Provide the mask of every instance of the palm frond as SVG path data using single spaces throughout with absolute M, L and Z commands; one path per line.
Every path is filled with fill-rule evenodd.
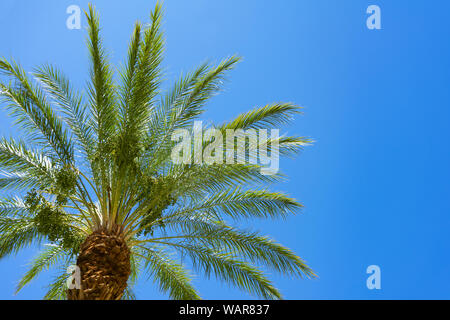
M 192 123 L 194 119 L 204 112 L 203 106 L 211 97 L 219 92 L 225 78 L 225 74 L 230 70 L 239 62 L 241 58 L 236 56 L 232 56 L 223 60 L 215 67 L 205 64 L 200 65 L 196 70 L 186 76 L 182 76 L 165 98 L 160 106 L 153 111 L 153 116 L 150 120 L 150 131 L 149 138 L 147 142 L 148 152 L 155 158 L 152 159 L 151 168 L 156 169 L 167 159 L 170 154 L 170 148 L 175 144 L 171 139 L 172 134 L 176 129 L 185 128 Z
M 227 189 L 221 192 L 215 193 L 193 204 L 174 210 L 167 217 L 180 216 L 185 216 L 197 212 L 202 212 L 217 217 L 224 215 L 228 216 L 234 219 L 245 218 L 284 218 L 302 208 L 302 205 L 293 199 L 281 193 L 262 190 L 243 190 L 240 188 L 235 188 L 231 189 Z
M 102 199 L 106 199 L 107 188 L 110 184 L 110 177 L 107 172 L 111 162 L 112 154 L 112 143 L 116 134 L 117 122 L 117 115 L 116 90 L 113 80 L 113 72 L 107 60 L 100 35 L 99 17 L 94 9 L 90 4 L 89 11 L 86 15 L 88 23 L 88 33 L 89 37 L 88 46 L 90 55 L 91 67 L 90 71 L 91 77 L 88 87 L 89 100 L 92 114 L 91 125 L 96 135 L 97 140 L 93 162 L 93 172 L 97 185 L 101 186 Z M 107 205 L 103 203 L 104 208 Z
M 159 287 L 162 292 L 167 292 L 172 299 L 181 300 L 194 300 L 201 299 L 192 285 L 190 277 L 182 265 L 179 264 L 173 260 L 163 251 L 157 248 L 146 248 L 142 256 L 146 261 L 146 266 L 156 282 L 158 283 Z
M 173 229 L 176 235 L 173 239 L 183 239 L 206 246 L 211 246 L 216 250 L 225 250 L 243 257 L 254 263 L 262 264 L 278 272 L 294 276 L 305 277 L 315 277 L 314 272 L 308 267 L 304 261 L 297 256 L 289 249 L 277 243 L 265 236 L 261 236 L 254 232 L 249 232 L 241 231 L 226 225 L 225 223 L 213 220 L 206 215 L 198 214 L 194 214 L 187 217 L 179 217 L 165 221 L 165 227 Z
M 34 187 L 38 187 L 39 185 L 34 179 L 24 174 L 16 173 L 13 174 L 5 172 L 1 173 L 0 171 L 0 190 L 2 189 L 6 190 L 11 189 L 19 190 L 22 189 L 26 189 Z
M 120 133 L 118 139 L 118 151 L 119 163 L 131 162 L 142 152 L 145 135 L 148 129 L 148 123 L 154 98 L 156 97 L 161 80 L 162 71 L 160 66 L 162 61 L 164 46 L 163 34 L 161 30 L 162 16 L 162 6 L 158 3 L 151 15 L 151 26 L 144 31 L 141 41 L 140 28 L 140 24 L 136 25 L 133 37 L 130 44 L 128 62 L 125 75 L 123 77 L 124 98 L 120 110 L 121 119 L 120 128 Z
M 4 59 L 0 59 L 0 71 L 13 78 L 16 82 L 16 86 L 0 84 L 0 95 L 8 105 L 12 115 L 16 118 L 16 123 L 20 125 L 26 132 L 29 132 L 32 139 L 47 148 L 48 152 L 54 151 L 63 163 L 72 163 L 74 154 L 73 146 L 71 143 L 69 134 L 63 127 L 62 122 L 47 101 L 41 89 L 33 84 L 19 65 L 15 63 L 10 63 Z
M 17 141 L 10 139 L 9 141 L 4 138 L 0 140 L 0 164 L 3 168 L 18 171 L 32 172 L 41 175 L 47 174 L 53 167 L 51 159 L 46 156 L 42 153 L 36 150 L 30 150 L 23 141 Z
M 136 300 L 136 296 L 132 288 L 128 287 L 127 287 L 124 292 L 123 297 L 122 295 L 122 300 Z
M 236 64 L 242 59 L 236 56 L 232 56 L 221 61 L 216 67 L 210 68 L 194 86 L 189 94 L 181 102 L 179 106 L 173 109 L 170 120 L 174 128 L 181 128 L 188 124 L 190 124 L 192 120 L 203 112 L 202 108 L 207 100 L 220 91 L 223 81 L 224 81 L 226 72 L 233 69 Z
M 94 139 L 92 129 L 88 124 L 90 120 L 87 108 L 83 103 L 81 95 L 73 90 L 68 79 L 56 68 L 50 65 L 44 65 L 34 71 L 34 75 L 43 85 L 44 90 L 64 115 L 64 119 L 73 132 L 80 149 L 85 157 L 92 160 L 93 154 Z
M 27 215 L 28 211 L 23 199 L 22 199 L 18 197 L 15 197 L 11 198 L 1 198 L 0 201 L 0 217 L 23 217 Z
M 174 119 L 175 109 L 182 107 L 187 97 L 191 94 L 195 87 L 207 73 L 209 66 L 203 63 L 192 72 L 185 75 L 181 75 L 180 78 L 169 91 L 162 97 L 160 102 L 157 106 L 153 108 L 149 122 L 149 131 L 146 142 L 147 156 L 144 163 L 149 166 L 148 171 L 158 168 L 160 164 L 164 163 L 167 159 L 171 149 L 174 143 L 171 139 L 171 135 L 176 126 Z
M 274 128 L 284 125 L 293 119 L 293 116 L 300 113 L 300 108 L 291 103 L 277 103 L 273 104 L 270 104 L 263 107 L 254 109 L 240 115 L 233 120 L 227 123 L 222 126 L 223 129 L 266 129 L 271 127 Z
M 48 245 L 32 262 L 29 269 L 23 276 L 20 280 L 17 286 L 16 290 L 16 294 L 25 286 L 38 276 L 41 272 L 47 270 L 55 264 L 59 262 L 61 258 L 67 257 L 67 253 L 64 250 L 62 246 L 56 245 Z
M 33 243 L 39 243 L 43 237 L 38 233 L 37 226 L 31 218 L 16 218 L 0 216 L 0 233 L 2 236 L 0 239 L 0 259 L 6 256 L 16 254 L 20 250 L 31 245 Z
M 204 273 L 208 278 L 213 275 L 223 281 L 264 299 L 281 299 L 282 297 L 278 291 L 261 271 L 245 262 L 238 259 L 231 254 L 215 251 L 211 248 L 181 243 L 163 243 L 173 247 L 185 255 L 190 257 L 194 267 L 198 271 Z
M 245 185 L 252 186 L 258 186 L 264 184 L 268 184 L 281 181 L 285 177 L 281 174 L 265 175 L 261 174 L 261 166 L 249 164 L 235 164 L 231 165 L 225 164 L 215 164 L 202 166 L 194 165 L 173 165 L 164 176 L 176 182 L 173 192 L 178 197 L 188 196 L 192 198 L 202 197 L 211 192 L 216 192 L 231 188 Z
M 54 167 L 51 160 L 41 152 L 29 149 L 23 141 L 0 139 L 0 168 L 5 169 L 0 173 L 4 176 L 0 180 L 0 189 L 7 188 L 18 188 L 37 187 L 48 186 L 53 182 L 53 178 L 52 174 Z
M 269 137 L 259 142 L 259 148 L 260 150 L 264 148 L 269 152 L 273 152 L 271 151 L 274 150 L 279 153 L 280 156 L 294 156 L 306 146 L 310 145 L 314 142 L 312 139 L 305 137 L 280 136 L 282 137 Z M 273 147 L 276 146 L 276 149 Z
M 57 276 L 56 276 L 48 287 L 48 290 L 43 299 L 46 300 L 65 300 L 67 297 L 67 280 L 69 276 L 69 275 L 64 268 L 61 268 Z

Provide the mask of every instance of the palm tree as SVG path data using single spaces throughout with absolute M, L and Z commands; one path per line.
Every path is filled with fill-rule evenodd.
M 282 296 L 265 274 L 264 268 L 289 276 L 314 277 L 313 271 L 290 250 L 267 237 L 231 226 L 235 222 L 251 218 L 284 218 L 302 208 L 297 201 L 281 193 L 268 191 L 263 186 L 283 179 L 283 174 L 263 175 L 260 170 L 263 164 L 234 163 L 230 164 L 177 164 L 171 161 L 171 152 L 176 142 L 170 138 L 177 129 L 189 128 L 197 117 L 202 114 L 205 103 L 220 90 L 226 73 L 236 65 L 241 58 L 233 56 L 215 65 L 206 62 L 190 73 L 181 76 L 171 89 L 161 90 L 164 41 L 161 29 L 162 7 L 158 3 L 151 15 L 151 24 L 144 28 L 136 22 L 129 46 L 127 60 L 116 82 L 101 42 L 98 15 L 91 5 L 86 13 L 88 24 L 88 45 L 91 65 L 86 97 L 74 90 L 65 76 L 52 65 L 38 67 L 29 75 L 14 61 L 0 59 L 1 78 L 0 97 L 24 134 L 19 138 L 2 138 L 0 142 L 0 189 L 16 193 L 0 199 L 0 257 L 11 255 L 30 245 L 38 245 L 43 248 L 17 286 L 17 292 L 44 270 L 55 267 L 59 272 L 45 295 L 45 299 L 120 299 L 133 298 L 132 287 L 141 273 L 152 277 L 159 289 L 174 299 L 199 299 L 199 294 L 193 286 L 186 264 L 207 277 L 213 276 L 260 298 L 277 300 Z M 240 115 L 232 121 L 221 125 L 211 126 L 223 132 L 229 129 L 273 128 L 284 124 L 301 110 L 291 103 L 275 103 Z M 263 141 L 269 149 L 277 143 L 281 155 L 294 154 L 312 141 L 306 138 L 281 136 Z M 77 264 L 81 277 L 81 287 L 67 290 L 67 266 Z

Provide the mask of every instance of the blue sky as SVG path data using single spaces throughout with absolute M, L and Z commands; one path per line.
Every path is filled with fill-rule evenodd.
M 191 1 L 166 1 L 165 25 L 167 44 L 166 66 L 168 80 L 208 59 L 215 61 L 235 53 L 243 56 L 244 60 L 232 74 L 225 91 L 213 99 L 202 119 L 223 122 L 252 107 L 278 101 L 291 101 L 305 107 L 303 115 L 287 128 L 287 133 L 310 136 L 318 141 L 295 159 L 282 159 L 280 168 L 291 178 L 278 188 L 299 199 L 305 206 L 304 212 L 285 221 L 254 222 L 253 228 L 271 236 L 291 248 L 308 262 L 320 277 L 316 280 L 299 280 L 273 275 L 276 284 L 287 299 L 450 299 L 449 227 L 450 155 L 449 144 L 450 94 L 448 89 L 450 73 L 450 26 L 447 21 L 450 4 L 447 0 L 423 1 L 346 0 L 218 1 L 195 0 Z M 75 4 L 86 10 L 88 1 L 65 0 L 22 1 L 4 0 L 0 2 L 1 56 L 14 57 L 28 70 L 48 61 L 62 68 L 78 88 L 86 84 L 88 64 L 84 30 L 66 29 L 66 7 Z M 148 21 L 148 15 L 155 1 L 93 1 L 100 13 L 105 43 L 114 66 L 123 63 L 134 20 Z M 15 297 L 14 285 L 37 250 L 31 247 L 16 256 L 0 260 L 0 299 L 40 299 L 45 292 L 43 288 L 51 274 L 46 273 Z M 208 281 L 200 276 L 194 281 L 203 297 L 209 299 L 246 299 L 250 296 L 215 281 Z M 381 8 L 382 30 L 368 30 L 366 8 L 374 3 Z M 140 283 L 136 290 L 138 299 L 165 299 L 150 281 Z M 370 264 L 381 267 L 381 290 L 368 290 L 366 269 Z M 0 135 L 14 134 L 10 119 L 0 112 Z

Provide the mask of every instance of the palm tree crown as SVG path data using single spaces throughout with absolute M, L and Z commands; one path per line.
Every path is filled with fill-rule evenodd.
M 190 73 L 181 76 L 169 90 L 161 90 L 164 40 L 161 28 L 163 8 L 158 3 L 151 15 L 151 24 L 145 28 L 136 22 L 129 46 L 127 59 L 116 80 L 102 45 L 98 16 L 91 5 L 87 13 L 90 79 L 84 96 L 74 90 L 65 76 L 53 66 L 45 65 L 35 69 L 30 77 L 15 61 L 0 59 L 0 97 L 24 134 L 21 138 L 1 138 L 0 143 L 0 190 L 14 190 L 14 194 L 0 199 L 0 259 L 32 244 L 46 244 L 17 286 L 18 292 L 42 271 L 52 267 L 60 271 L 44 297 L 48 299 L 81 298 L 133 298 L 132 287 L 140 274 L 145 273 L 151 276 L 162 291 L 174 299 L 200 299 L 186 266 L 171 254 L 176 253 L 184 257 L 196 272 L 215 277 L 258 297 L 277 300 L 282 296 L 262 271 L 261 267 L 290 276 L 315 276 L 311 269 L 290 250 L 267 237 L 231 226 L 233 222 L 251 218 L 284 218 L 302 208 L 297 201 L 281 193 L 269 191 L 263 186 L 283 179 L 281 174 L 263 175 L 260 163 L 177 164 L 170 160 L 175 141 L 170 137 L 178 129 L 192 130 L 194 119 L 201 115 L 207 100 L 220 90 L 226 73 L 238 63 L 240 58 L 233 55 L 216 65 L 205 63 Z M 275 103 L 242 114 L 228 123 L 210 126 L 224 133 L 228 130 L 272 128 L 286 124 L 300 109 L 291 103 Z M 311 142 L 308 138 L 283 136 L 263 141 L 268 148 L 276 144 L 281 155 L 294 154 Z M 83 273 L 81 294 L 71 294 L 66 285 L 67 265 L 79 265 Z

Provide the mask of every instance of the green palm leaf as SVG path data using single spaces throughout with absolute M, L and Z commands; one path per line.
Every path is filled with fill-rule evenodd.
M 4 59 L 0 59 L 0 71 L 15 80 L 16 86 L 0 84 L 0 95 L 7 104 L 12 114 L 16 119 L 16 123 L 20 125 L 22 129 L 30 133 L 34 141 L 46 148 L 48 152 L 54 153 L 62 162 L 67 163 L 73 162 L 73 146 L 67 132 L 63 127 L 61 119 L 56 114 L 45 98 L 44 94 L 41 88 L 33 85 L 26 75 L 24 70 L 17 63 L 10 63 Z
M 168 292 L 170 297 L 173 299 L 182 300 L 195 300 L 200 299 L 195 289 L 192 287 L 190 278 L 188 274 L 182 266 L 173 260 L 162 250 L 154 248 L 145 248 L 145 251 L 142 256 L 146 261 L 146 268 L 148 268 L 151 274 L 159 285 L 160 290 L 163 292 Z
M 20 291 L 20 290 L 34 279 L 36 278 L 38 274 L 45 270 L 47 270 L 55 264 L 61 259 L 67 256 L 62 246 L 54 245 L 48 245 L 48 247 L 41 252 L 33 261 L 31 264 L 31 268 L 27 271 L 19 282 L 16 289 L 16 293 Z

